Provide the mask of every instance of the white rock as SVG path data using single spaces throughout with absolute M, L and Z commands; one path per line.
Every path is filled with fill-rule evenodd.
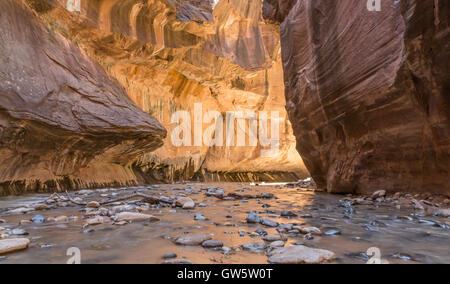
M 149 221 L 155 222 L 160 220 L 160 219 L 152 215 L 144 214 L 140 213 L 126 212 L 122 212 L 115 215 L 115 221 L 117 222 L 126 221 L 130 222 Z
M 0 254 L 8 253 L 11 252 L 19 250 L 25 249 L 29 246 L 30 242 L 30 240 L 26 238 L 16 238 L 12 239 L 8 239 L 0 240 Z
M 336 258 L 335 253 L 327 250 L 310 248 L 305 246 L 294 246 L 283 248 L 275 249 L 269 253 L 269 262 L 275 264 L 317 264 L 332 260 Z

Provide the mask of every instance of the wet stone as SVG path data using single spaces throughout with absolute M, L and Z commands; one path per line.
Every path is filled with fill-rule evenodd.
M 266 245 L 264 242 L 255 242 L 251 243 L 243 244 L 241 247 L 243 250 L 253 252 L 262 252 L 264 249 Z
M 194 219 L 197 221 L 205 221 L 209 219 L 207 218 L 200 213 L 196 213 L 195 215 L 194 213 Z
M 25 249 L 28 248 L 29 244 L 30 244 L 30 240 L 25 238 L 17 238 L 13 239 L 8 239 L 0 240 L 0 254 L 3 254 L 12 252 Z
M 268 235 L 262 238 L 264 239 L 262 240 L 270 242 L 278 241 L 282 240 L 282 239 L 281 235 Z
M 261 221 L 261 224 L 265 226 L 272 227 L 278 227 L 279 223 L 275 222 L 265 218 L 264 217 Z
M 35 215 L 32 219 L 33 222 L 39 224 L 44 223 L 46 219 L 45 218 L 44 216 L 40 215 Z
M 303 246 L 293 246 L 291 247 L 281 248 L 273 250 L 269 254 L 269 263 L 276 264 L 317 264 L 326 262 L 335 259 L 336 255 L 332 252 L 327 250 L 311 248 Z
M 191 265 L 195 264 L 191 261 L 186 259 L 168 259 L 163 262 L 163 264 L 167 264 L 182 265 Z
M 200 245 L 204 242 L 211 239 L 211 237 L 210 235 L 200 234 L 188 234 L 181 236 L 177 237 L 174 241 L 177 245 L 193 246 L 197 246 Z
M 163 258 L 164 259 L 173 259 L 177 257 L 177 254 L 175 253 L 168 253 L 164 255 Z
M 202 247 L 207 248 L 212 248 L 223 247 L 223 242 L 215 240 L 207 240 L 202 243 Z
M 253 232 L 260 236 L 266 236 L 268 234 L 264 229 L 260 228 L 257 229 Z
M 246 219 L 247 223 L 254 224 L 259 223 L 260 221 L 260 219 L 257 212 L 251 211 L 250 211 Z
M 28 235 L 29 233 L 24 229 L 16 228 L 18 229 L 14 229 L 10 231 L 10 234 L 13 235 L 19 235 L 17 236 L 24 235 Z
M 341 235 L 341 230 L 334 228 L 328 228 L 330 229 L 325 229 L 324 231 L 324 235 L 326 236 L 330 236 Z
M 271 242 L 269 246 L 272 248 L 278 248 L 283 247 L 285 246 L 285 242 L 280 240 L 281 241 L 277 241 Z

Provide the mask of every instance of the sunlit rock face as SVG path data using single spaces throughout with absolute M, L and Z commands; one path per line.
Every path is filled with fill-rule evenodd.
M 367 1 L 353 0 L 265 0 L 263 9 L 265 18 L 272 22 L 281 22 L 282 54 L 285 74 L 287 107 L 298 143 L 298 149 L 317 184 L 331 192 L 366 192 L 380 189 L 406 191 L 450 192 L 450 123 L 450 76 L 448 64 L 450 58 L 449 37 L 450 1 L 382 1 L 381 12 L 368 12 Z
M 144 182 L 134 172 L 132 162 L 143 153 L 150 152 L 161 146 L 167 132 L 157 121 L 137 107 L 128 97 L 124 88 L 98 65 L 63 37 L 46 27 L 21 1 L 11 0 L 1 0 L 0 5 L 0 195 L 22 193 L 26 191 L 56 190 L 113 185 L 127 185 Z
M 147 175 L 162 181 L 185 180 L 196 178 L 218 181 L 229 181 L 291 179 L 308 175 L 301 158 L 295 148 L 296 142 L 285 108 L 283 75 L 278 31 L 262 20 L 262 1 L 245 0 L 195 1 L 173 0 L 169 1 L 155 0 L 87 0 L 81 1 L 81 12 L 68 12 L 63 6 L 66 0 L 26 0 L 47 25 L 73 42 L 102 65 L 104 69 L 125 87 L 130 98 L 143 110 L 158 119 L 168 131 L 168 137 L 161 148 L 153 153 L 140 156 L 136 165 L 145 170 Z M 252 111 L 278 111 L 280 119 L 280 151 L 269 157 L 261 156 L 262 146 L 233 147 L 198 145 L 175 147 L 171 140 L 171 134 L 178 125 L 170 121 L 175 112 L 185 110 L 191 112 L 192 122 L 196 102 L 202 104 L 201 114 L 211 111 L 217 111 L 225 115 L 227 111 L 247 110 Z M 203 129 L 209 128 L 212 122 L 202 124 Z

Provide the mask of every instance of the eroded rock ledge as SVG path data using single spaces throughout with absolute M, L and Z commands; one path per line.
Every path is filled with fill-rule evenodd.
M 138 183 L 139 179 L 133 170 L 132 161 L 144 153 L 153 151 L 161 146 L 166 134 L 165 130 L 158 122 L 136 106 L 128 97 L 124 89 L 118 82 L 107 75 L 101 67 L 63 37 L 43 25 L 28 7 L 16 0 L 1 0 L 0 5 L 0 195 L 21 193 L 25 191 L 38 191 L 114 185 L 128 185 Z
M 285 74 L 287 108 L 298 143 L 297 147 L 306 165 L 319 187 L 327 188 L 329 192 L 370 192 L 381 188 L 390 191 L 408 191 L 448 193 L 450 189 L 450 105 L 449 96 L 450 76 L 448 64 L 450 58 L 449 37 L 450 2 L 446 1 L 388 1 L 382 1 L 382 12 L 368 12 L 365 1 L 355 0 L 265 0 L 263 12 L 266 19 L 281 23 L 282 54 Z

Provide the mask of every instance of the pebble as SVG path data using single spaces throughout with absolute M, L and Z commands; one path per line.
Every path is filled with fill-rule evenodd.
M 429 226 L 435 226 L 437 223 L 433 221 L 424 219 L 419 219 L 419 224 L 421 224 Z
M 37 205 L 33 208 L 37 211 L 50 210 L 51 208 L 47 205 L 43 204 L 39 204 Z
M 195 207 L 195 203 L 191 198 L 187 197 L 178 197 L 176 201 L 176 205 L 181 207 L 187 210 L 196 208 Z
M 258 223 L 260 223 L 260 219 L 257 212 L 251 211 L 250 211 L 246 219 L 247 223 L 253 224 Z
M 29 244 L 30 244 L 30 240 L 25 238 L 14 238 L 10 239 L 6 239 L 0 240 L 0 254 L 10 253 L 11 252 L 21 250 L 28 248 Z
M 114 220 L 117 222 L 125 221 L 129 222 L 133 222 L 148 221 L 153 222 L 160 221 L 160 219 L 152 215 L 130 212 L 123 212 L 119 213 L 114 216 Z
M 207 218 L 202 214 L 200 213 L 195 213 L 194 215 L 194 219 L 198 221 L 205 221 L 209 219 Z
M 100 203 L 95 201 L 92 201 L 90 202 L 86 205 L 88 208 L 98 208 L 100 207 Z
M 315 227 L 303 227 L 295 226 L 292 228 L 297 229 L 303 234 L 319 235 L 318 236 L 322 235 L 322 231 L 319 228 Z
M 223 242 L 215 240 L 207 240 L 202 243 L 202 247 L 206 248 L 210 248 L 223 247 Z
M 11 214 L 24 214 L 35 211 L 35 209 L 33 208 L 20 207 L 22 208 L 12 209 L 14 210 L 10 210 L 6 213 Z
M 247 243 L 242 245 L 241 248 L 246 251 L 254 252 L 258 252 L 263 251 L 266 245 L 264 242 L 255 242 L 251 243 Z
M 282 239 L 281 235 L 268 235 L 264 237 L 263 236 L 263 240 L 269 242 L 273 242 L 282 240 Z
M 446 217 L 450 217 L 450 209 L 442 209 L 438 211 L 435 214 L 438 216 L 448 218 Z
M 398 218 L 403 220 L 412 221 L 414 220 L 412 217 L 408 216 L 399 216 Z
M 172 264 L 183 265 L 194 264 L 194 263 L 186 259 L 168 259 L 164 261 L 163 264 Z
M 325 230 L 324 235 L 329 236 L 339 235 L 341 234 L 341 230 L 337 229 L 336 229 L 332 228 L 334 229 L 329 229 Z
M 41 224 L 45 222 L 46 218 L 44 216 L 40 215 L 35 215 L 32 219 L 33 222 L 36 223 Z
M 111 219 L 109 217 L 101 216 L 98 216 L 88 219 L 84 225 L 85 227 L 88 226 L 92 226 L 109 223 L 111 222 Z
M 278 248 L 283 247 L 285 246 L 285 242 L 280 240 L 281 241 L 275 241 L 270 243 L 269 247 L 274 248 Z
M 211 237 L 210 235 L 202 234 L 185 234 L 187 235 L 180 236 L 176 238 L 175 238 L 174 242 L 178 245 L 192 246 L 196 246 L 200 245 L 204 242 L 211 239 Z
M 386 191 L 384 190 L 381 190 L 374 192 L 371 197 L 373 199 L 382 198 L 380 197 L 385 197 L 386 195 Z
M 83 229 L 83 234 L 90 234 L 94 232 L 95 230 L 91 228 L 89 228 L 84 230 Z
M 290 246 L 292 247 L 281 248 L 273 250 L 269 254 L 269 263 L 276 264 L 318 264 L 326 262 L 335 259 L 336 257 L 335 253 L 327 250 L 311 248 L 304 246 Z
M 261 224 L 265 226 L 272 227 L 278 227 L 279 223 L 275 222 L 265 218 L 264 217 L 261 221 Z
M 10 235 L 28 235 L 29 233 L 24 229 L 16 228 L 18 229 L 14 229 L 10 231 Z
M 244 237 L 246 235 L 246 231 L 244 230 L 239 230 L 239 235 L 240 237 Z
M 306 234 L 304 237 L 305 240 L 313 240 L 314 238 L 312 234 Z
M 255 233 L 259 236 L 266 236 L 268 234 L 264 229 L 260 228 L 257 229 L 253 232 Z
M 163 258 L 164 259 L 172 259 L 177 257 L 177 254 L 175 253 L 168 253 L 164 255 Z

